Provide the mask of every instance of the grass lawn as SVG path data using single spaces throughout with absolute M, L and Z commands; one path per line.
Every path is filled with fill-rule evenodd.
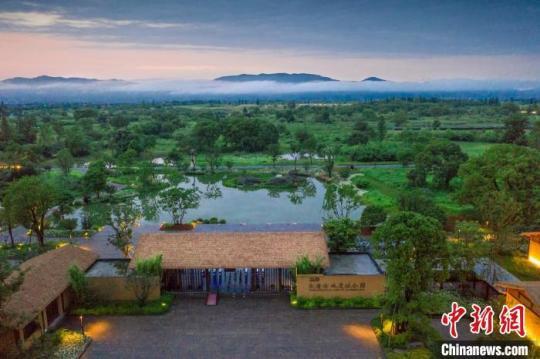
M 536 281 L 540 280 L 540 268 L 536 267 L 535 265 L 528 261 L 527 257 L 519 254 L 503 256 L 498 256 L 494 259 L 497 263 L 520 279 L 524 281 Z
M 363 202 L 369 205 L 378 205 L 386 208 L 392 211 L 397 209 L 397 200 L 400 193 L 409 190 L 407 186 L 407 178 L 406 176 L 408 169 L 404 168 L 371 168 L 362 170 L 363 176 L 357 176 L 353 178 L 353 183 L 358 184 L 363 188 L 369 191 L 362 196 Z M 467 206 L 462 206 L 453 199 L 449 191 L 431 190 L 431 192 L 436 204 L 442 208 L 447 214 L 452 215 L 459 214 L 467 210 Z
M 494 145 L 496 145 L 494 143 L 476 142 L 455 142 L 461 147 L 462 151 L 466 153 L 469 157 L 474 157 L 478 156 L 482 154 L 488 149 Z

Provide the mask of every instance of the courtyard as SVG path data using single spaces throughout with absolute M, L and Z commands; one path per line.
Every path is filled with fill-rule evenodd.
M 378 310 L 299 310 L 290 307 L 286 296 L 259 297 L 252 296 L 245 298 L 222 297 L 217 307 L 205 307 L 203 298 L 185 297 L 176 298 L 170 312 L 160 316 L 94 317 L 84 318 L 85 332 L 94 340 L 82 358 L 177 358 L 181 357 L 244 358 L 266 357 L 295 358 L 301 357 L 320 358 L 383 358 L 382 352 L 370 325 L 370 320 L 377 315 Z M 65 324 L 72 329 L 79 329 L 79 318 L 71 317 Z

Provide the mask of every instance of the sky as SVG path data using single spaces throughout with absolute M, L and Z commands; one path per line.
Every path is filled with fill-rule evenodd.
M 540 80 L 540 0 L 513 0 L 509 1 L 487 0 L 387 0 L 324 1 L 314 0 L 263 1 L 257 0 L 201 0 L 193 1 L 171 0 L 98 0 L 86 1 L 68 0 L 20 1 L 0 0 L 0 78 L 41 75 L 128 79 L 210 79 L 227 74 L 273 72 L 308 72 L 350 81 L 376 76 L 395 81 L 426 81 L 438 79 Z

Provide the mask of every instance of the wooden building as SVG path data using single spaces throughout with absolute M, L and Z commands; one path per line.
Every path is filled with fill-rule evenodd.
M 513 306 L 517 304 L 522 304 L 525 308 L 525 329 L 527 337 L 537 345 L 540 345 L 540 281 L 524 281 L 520 282 L 500 282 L 496 283 L 496 287 L 506 291 L 506 304 L 509 306 Z
M 136 247 L 134 257 L 129 265 L 133 267 L 137 260 L 162 255 L 164 274 L 162 281 L 163 288 L 168 291 L 197 293 L 212 292 L 235 294 L 274 293 L 293 290 L 293 274 L 291 270 L 300 256 L 307 256 L 313 260 L 321 259 L 324 268 L 329 265 L 328 249 L 324 235 L 320 232 L 238 232 L 202 233 L 174 232 L 176 233 L 154 233 L 142 235 Z
M 540 232 L 536 231 L 537 232 L 525 232 L 520 234 L 529 241 L 528 252 L 528 260 L 536 266 L 540 267 Z
M 12 352 L 18 348 L 26 349 L 31 345 L 32 341 L 42 335 L 47 329 L 60 321 L 63 317 L 72 300 L 69 281 L 68 270 L 71 265 L 75 265 L 85 272 L 97 259 L 97 255 L 93 252 L 71 245 L 67 245 L 29 259 L 20 265 L 20 269 L 25 272 L 23 282 L 17 291 L 10 296 L 4 307 L 6 318 L 1 318 L 3 326 L 11 328 L 0 332 L 0 355 Z

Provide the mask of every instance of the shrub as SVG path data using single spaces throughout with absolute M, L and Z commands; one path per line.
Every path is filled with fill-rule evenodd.
M 386 211 L 382 207 L 374 205 L 368 205 L 364 210 L 361 217 L 360 222 L 361 227 L 369 227 L 374 226 L 383 222 L 386 220 L 387 215 Z
M 76 301 L 79 304 L 86 304 L 89 300 L 89 295 L 88 280 L 85 274 L 85 272 L 80 269 L 75 265 L 71 265 L 68 271 L 69 277 L 69 281 L 74 293 L 75 293 Z
M 169 310 L 174 298 L 174 295 L 170 293 L 165 293 L 157 300 L 151 301 L 146 303 L 142 306 L 137 302 L 130 301 L 122 302 L 112 302 L 86 307 L 79 307 L 72 312 L 76 315 L 87 315 L 91 316 L 114 315 L 157 315 L 165 313 Z
M 127 286 L 133 290 L 138 302 L 139 306 L 144 306 L 148 298 L 150 291 L 156 280 L 160 280 L 162 273 L 162 255 L 157 255 L 157 256 L 142 260 L 137 260 L 135 264 L 135 268 L 128 276 Z
M 328 244 L 330 251 L 340 252 L 355 248 L 356 246 L 356 239 L 358 235 L 358 224 L 349 218 L 339 218 L 335 219 L 332 219 L 325 222 L 323 228 L 328 238 Z
M 318 257 L 312 260 L 307 256 L 302 256 L 296 261 L 295 265 L 296 273 L 299 274 L 319 274 L 323 272 L 323 264 L 322 266 L 323 259 L 322 257 Z
M 332 308 L 351 309 L 370 309 L 381 308 L 383 304 L 384 298 L 383 296 L 364 297 L 342 298 L 326 298 L 318 297 L 310 298 L 298 297 L 294 295 L 291 295 L 291 305 L 297 308 L 304 309 Z

